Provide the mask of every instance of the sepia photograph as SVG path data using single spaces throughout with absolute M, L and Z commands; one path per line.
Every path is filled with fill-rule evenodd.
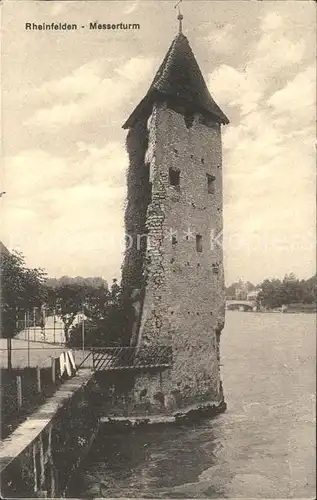
M 316 235 L 316 0 L 3 0 L 0 5 L 1 32 L 0 319 L 0 490 L 1 498 L 144 499 L 316 499 L 316 322 L 317 302 Z

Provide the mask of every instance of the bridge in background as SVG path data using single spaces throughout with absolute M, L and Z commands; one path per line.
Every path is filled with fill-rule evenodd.
M 229 310 L 252 311 L 256 306 L 256 301 L 240 300 L 227 300 L 226 303 L 226 309 Z

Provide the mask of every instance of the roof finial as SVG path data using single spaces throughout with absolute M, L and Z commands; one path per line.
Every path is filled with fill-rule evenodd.
M 183 15 L 181 14 L 180 7 L 180 3 L 183 1 L 181 0 L 177 0 L 179 1 L 175 4 L 174 8 L 178 7 L 178 14 L 177 18 L 179 22 L 179 33 L 182 33 L 182 25 Z

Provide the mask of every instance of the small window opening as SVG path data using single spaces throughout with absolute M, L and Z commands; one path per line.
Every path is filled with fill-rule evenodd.
M 175 186 L 179 186 L 180 182 L 180 171 L 172 168 L 170 168 L 169 171 L 169 181 L 170 185 Z
M 152 190 L 153 192 L 152 182 L 149 182 L 148 198 L 148 203 L 150 204 L 152 201 Z
M 172 238 L 172 244 L 174 247 L 177 243 L 177 239 L 176 236 L 173 235 Z
M 207 183 L 208 193 L 210 194 L 214 194 L 215 192 L 215 180 L 216 180 L 215 176 L 207 174 L 206 173 L 207 179 Z
M 187 129 L 191 128 L 193 124 L 194 120 L 194 114 L 189 112 L 186 112 L 184 116 L 185 126 L 186 124 Z
M 143 389 L 142 391 L 141 389 L 139 396 L 140 400 L 142 400 L 147 394 L 147 389 Z
M 217 263 L 213 264 L 212 265 L 212 270 L 214 274 L 218 274 L 219 272 L 219 264 Z
M 157 392 L 157 393 L 153 395 L 153 399 L 159 402 L 163 407 L 164 403 L 164 394 L 161 392 Z
M 201 158 L 201 163 L 204 164 L 204 158 Z
M 175 148 L 173 148 L 173 150 L 176 156 L 178 155 L 178 150 Z
M 198 252 L 202 252 L 202 236 L 200 235 L 196 235 L 196 251 Z
M 193 153 L 192 155 L 191 153 L 190 158 L 193 159 L 194 157 Z

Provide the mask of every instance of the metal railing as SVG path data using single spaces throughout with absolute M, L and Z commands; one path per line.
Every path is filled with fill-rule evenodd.
M 137 348 L 135 347 L 114 347 L 92 348 L 90 353 L 87 354 L 81 364 L 83 364 L 91 355 L 93 362 L 93 370 L 96 371 L 128 370 L 128 369 L 132 370 L 156 368 L 170 368 L 172 365 L 172 348 L 169 346 L 156 346 L 154 347 Z

